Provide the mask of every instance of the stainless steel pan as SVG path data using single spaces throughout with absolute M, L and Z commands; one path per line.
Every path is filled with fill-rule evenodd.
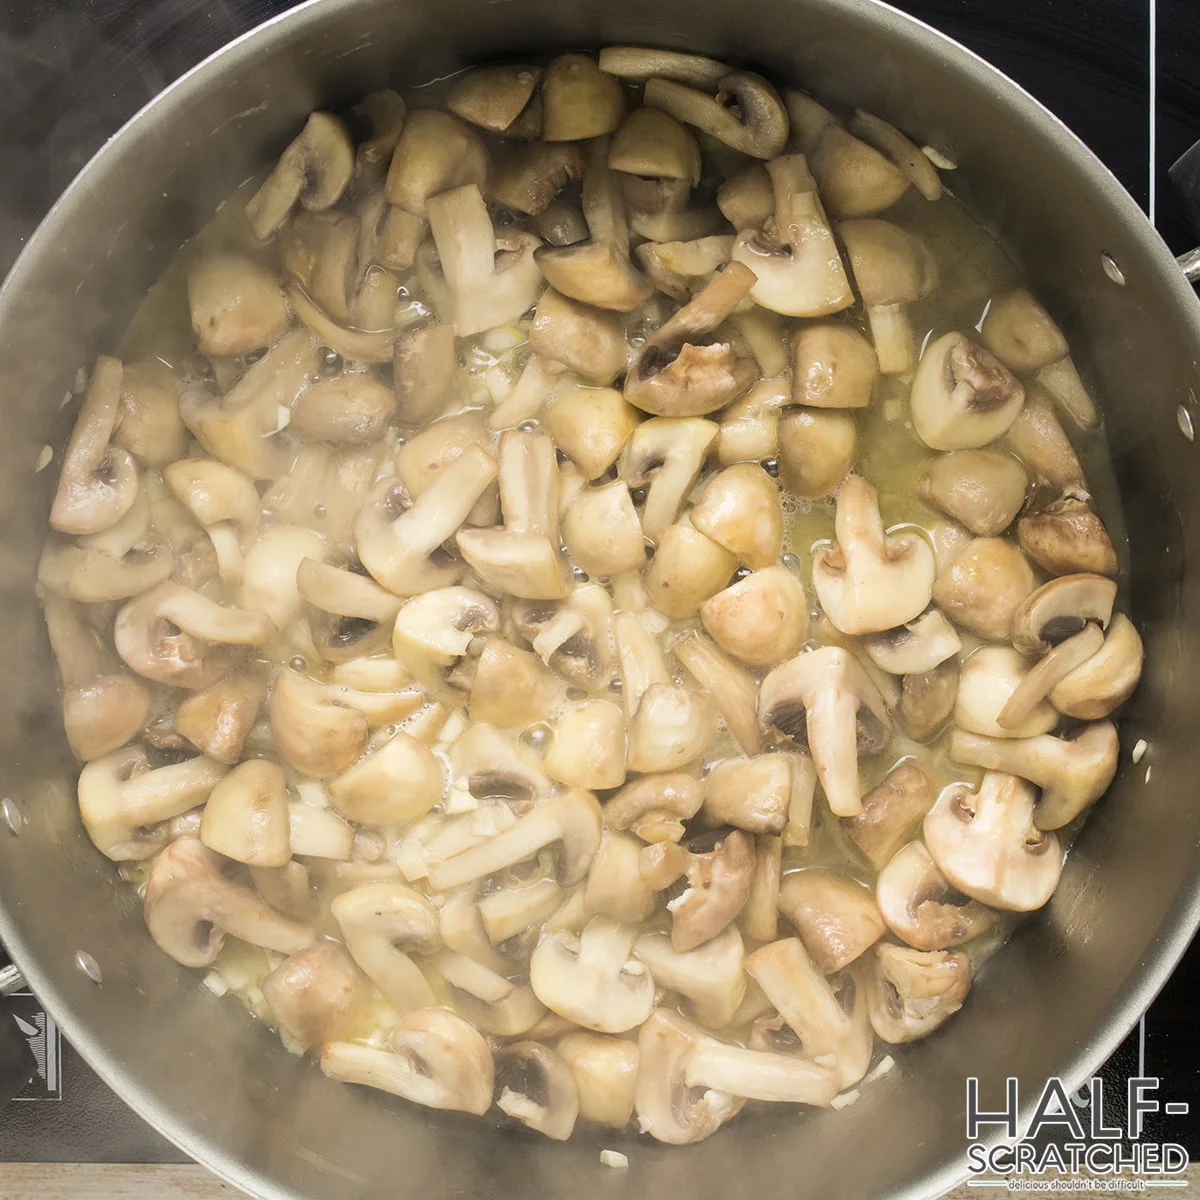
M 314 0 L 234 43 L 168 89 L 103 149 L 44 221 L 0 295 L 0 663 L 0 936 L 69 1037 L 103 1077 L 152 1124 L 227 1179 L 262 1196 L 569 1197 L 588 1195 L 801 1198 L 933 1197 L 964 1172 L 964 1076 L 979 1075 L 984 1099 L 1000 1103 L 1005 1076 L 1018 1075 L 1028 1100 L 1051 1073 L 1078 1085 L 1124 1036 L 1171 970 L 1200 920 L 1200 834 L 1197 642 L 1200 638 L 1200 449 L 1190 437 L 1200 381 L 1200 306 L 1165 247 L 1127 194 L 1071 133 L 1013 84 L 950 40 L 872 0 L 574 0 Z M 141 295 L 182 242 L 236 184 L 279 152 L 306 112 L 395 80 L 433 79 L 479 58 L 620 40 L 678 46 L 744 62 L 872 109 L 954 157 L 954 189 L 1003 239 L 1060 322 L 1101 391 L 1131 538 L 1132 604 L 1148 649 L 1145 676 L 1124 723 L 1123 771 L 1077 841 L 1052 904 L 988 964 L 963 1012 L 934 1037 L 896 1054 L 899 1067 L 843 1112 L 773 1112 L 734 1122 L 703 1144 L 682 1151 L 605 1134 L 555 1144 L 332 1084 L 229 1003 L 219 1004 L 149 942 L 133 899 L 82 835 L 49 659 L 32 584 L 48 503 L 48 479 L 34 472 L 40 449 L 65 435 L 60 403 L 79 366 L 112 345 Z M 631 1159 L 628 1173 L 603 1170 L 597 1149 L 618 1143 Z M 1135 768 L 1127 750 L 1141 737 L 1151 749 Z

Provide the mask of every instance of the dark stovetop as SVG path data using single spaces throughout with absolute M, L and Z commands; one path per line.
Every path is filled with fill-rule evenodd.
M 929 22 L 978 52 L 1039 97 L 1095 150 L 1147 210 L 1177 254 L 1196 244 L 1165 174 L 1170 164 L 1200 136 L 1200 6 L 1189 0 L 899 0 L 897 6 Z M 37 0 L 0 12 L 0 89 L 6 97 L 7 170 L 0 174 L 0 270 L 7 269 L 25 236 L 95 148 L 147 99 L 194 62 L 247 28 L 292 5 L 281 0 Z M 64 1043 L 31 997 L 19 1013 L 32 1032 L 46 1073 L 0 1116 L 0 1161 L 181 1162 L 184 1157 L 132 1114 Z M 1104 1070 L 1116 1082 L 1135 1074 L 1163 1077 L 1163 1099 L 1185 1102 L 1200 1113 L 1200 1038 L 1195 1029 L 1194 998 L 1200 985 L 1200 947 L 1193 948 L 1150 1011 Z M 1200 1122 L 1150 1120 L 1147 1136 L 1188 1143 L 1194 1157 L 1200 1153 Z

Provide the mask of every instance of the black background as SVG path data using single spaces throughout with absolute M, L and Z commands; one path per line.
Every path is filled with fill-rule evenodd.
M 0 172 L 0 272 L 6 269 L 51 202 L 108 136 L 170 80 L 242 31 L 293 5 L 273 0 L 40 0 L 19 5 L 10 0 L 0 15 L 0 82 L 5 160 Z M 897 6 L 960 40 L 1032 92 L 1093 148 L 1145 209 L 1150 195 L 1149 131 L 1150 127 L 1149 4 L 1158 2 L 1156 207 L 1157 226 L 1177 254 L 1199 241 L 1167 177 L 1167 169 L 1200 135 L 1200 4 L 1195 0 L 902 0 Z M 110 1097 L 78 1059 L 67 1054 L 63 1101 L 11 1104 L 0 1116 L 0 1160 L 173 1161 L 182 1157 Z M 1148 1015 L 1145 1042 L 1145 1072 L 1163 1077 L 1162 1100 L 1188 1100 L 1194 1116 L 1147 1122 L 1147 1136 L 1185 1142 L 1200 1156 L 1200 1035 L 1197 1028 L 1200 951 L 1194 947 Z M 1105 1072 L 1115 1086 L 1138 1069 L 1139 1043 L 1136 1029 Z

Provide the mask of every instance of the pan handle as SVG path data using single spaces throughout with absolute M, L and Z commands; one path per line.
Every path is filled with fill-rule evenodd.
M 36 1063 L 28 1042 L 4 1002 L 3 997 L 24 987 L 24 978 L 15 966 L 0 968 L 0 1108 L 21 1091 L 33 1077 L 36 1069 Z

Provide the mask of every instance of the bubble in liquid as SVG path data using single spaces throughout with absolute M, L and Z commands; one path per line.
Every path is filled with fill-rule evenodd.
M 308 665 L 303 655 L 294 655 L 289 661 L 288 666 L 293 670 L 298 671 L 304 671 Z
M 768 458 L 762 461 L 761 465 L 765 472 L 773 478 L 778 478 L 780 470 L 779 463 L 776 458 Z

